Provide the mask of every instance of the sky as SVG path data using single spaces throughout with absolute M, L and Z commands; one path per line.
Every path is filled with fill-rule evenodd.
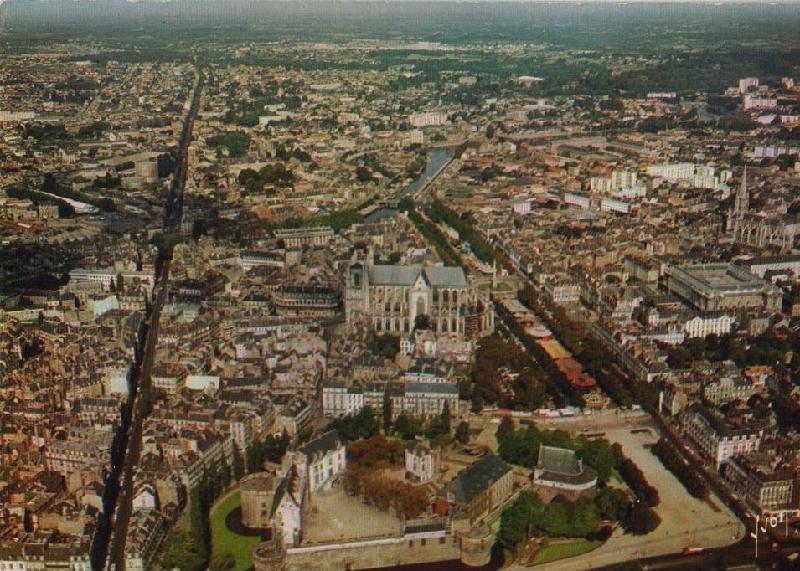
M 748 6 L 753 7 L 773 5 L 800 7 L 800 0 L 778 0 L 774 1 L 752 0 L 0 0 L 0 31 L 6 31 L 22 21 L 35 25 L 48 21 L 55 25 L 68 21 L 83 21 L 94 18 L 119 19 L 129 21 L 133 19 L 191 16 L 199 20 L 213 13 L 219 18 L 221 6 L 231 5 L 232 16 L 240 12 L 251 13 L 261 5 L 295 5 L 306 14 L 315 14 L 316 6 L 339 7 L 346 12 L 347 6 L 360 2 L 371 2 L 376 5 L 389 6 L 393 4 L 426 3 L 433 5 L 451 3 L 465 6 L 477 4 L 490 5 L 499 5 L 506 3 L 546 6 L 573 6 L 574 11 L 579 6 L 617 5 L 621 4 L 698 5 Z M 267 8 L 265 13 L 271 13 L 271 9 Z
M 781 0 L 775 1 L 753 0 L 376 0 L 389 3 L 396 2 L 452 2 L 465 3 L 488 2 L 552 3 L 571 3 L 578 4 L 611 3 L 621 4 L 632 3 L 677 3 L 700 4 L 793 4 L 800 3 L 800 0 Z M 77 1 L 101 3 L 105 0 L 0 0 L 0 6 L 6 3 L 19 2 L 48 3 L 52 4 L 76 2 Z M 125 0 L 131 3 L 144 3 L 191 2 L 223 2 L 227 0 Z M 337 0 L 312 0 L 322 2 L 339 1 Z M 374 0 L 344 0 L 348 1 L 376 1 Z M 290 3 L 296 0 L 277 0 Z

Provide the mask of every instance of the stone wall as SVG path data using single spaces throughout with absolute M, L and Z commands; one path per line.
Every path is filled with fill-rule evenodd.
M 310 569 L 324 569 L 328 571 L 342 571 L 440 561 L 457 560 L 461 558 L 460 540 L 457 536 L 443 532 L 408 535 L 400 538 L 390 538 L 350 543 L 309 546 L 287 549 L 285 561 L 285 571 L 304 571 Z
M 489 527 L 484 524 L 463 533 L 440 531 L 413 533 L 400 537 L 389 537 L 345 543 L 330 543 L 284 548 L 281 542 L 275 540 L 262 543 L 255 548 L 253 558 L 255 571 L 307 571 L 311 569 L 323 569 L 327 571 L 352 571 L 363 569 L 449 561 L 459 561 L 469 566 L 477 567 L 487 564 L 490 560 L 494 537 Z

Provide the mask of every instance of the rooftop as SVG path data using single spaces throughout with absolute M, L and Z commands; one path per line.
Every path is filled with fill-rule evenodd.
M 318 455 L 323 455 L 329 451 L 336 450 L 343 444 L 337 430 L 331 430 L 312 440 L 299 449 L 300 452 L 310 458 L 313 458 Z
M 469 467 L 460 472 L 446 487 L 447 492 L 454 502 L 466 504 L 471 502 L 491 485 L 511 470 L 510 466 L 499 457 L 493 454 L 488 454 Z
M 694 288 L 707 293 L 720 292 L 730 292 L 752 290 L 759 290 L 767 286 L 761 279 L 750 273 L 744 268 L 733 264 L 723 263 L 715 263 L 713 264 L 701 264 L 668 268 L 669 274 L 689 284 Z
M 569 449 L 540 445 L 538 459 L 536 467 L 539 472 L 538 479 L 562 482 L 579 485 L 588 483 L 596 480 L 597 474 L 593 469 L 583 466 L 582 462 L 577 458 L 575 451 Z
M 418 264 L 405 266 L 383 265 L 374 265 L 369 267 L 369 277 L 371 285 L 387 285 L 412 286 L 420 274 L 434 287 L 443 287 L 466 288 L 468 284 L 464 270 L 460 267 L 447 267 L 425 266 Z

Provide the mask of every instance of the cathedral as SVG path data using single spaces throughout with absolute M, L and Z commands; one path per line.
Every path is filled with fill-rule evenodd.
M 797 227 L 795 222 L 780 214 L 770 215 L 761 215 L 749 211 L 749 194 L 747 186 L 747 169 L 745 166 L 740 186 L 736 193 L 733 204 L 728 216 L 727 229 L 732 233 L 734 242 L 755 248 L 765 249 L 771 248 L 782 253 L 788 252 L 792 249 Z
M 478 292 L 468 280 L 462 268 L 422 265 L 375 265 L 371 263 L 353 262 L 348 268 L 345 292 L 345 312 L 348 323 L 364 322 L 377 333 L 407 334 L 412 332 L 416 325 L 423 323 L 438 335 L 466 338 L 492 333 L 494 326 L 494 313 L 492 304 L 487 293 Z

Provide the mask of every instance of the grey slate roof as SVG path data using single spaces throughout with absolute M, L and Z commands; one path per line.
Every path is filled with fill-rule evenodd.
M 299 452 L 305 455 L 311 460 L 330 451 L 336 450 L 343 444 L 337 430 L 334 429 L 323 434 L 299 448 Z
M 538 469 L 565 475 L 576 475 L 582 473 L 581 465 L 574 451 L 572 450 L 548 446 L 540 444 L 537 465 Z
M 419 394 L 417 393 L 428 394 L 458 394 L 459 391 L 457 383 L 439 383 L 417 382 L 409 382 L 406 387 L 406 393 Z
M 449 267 L 425 266 L 416 264 L 404 266 L 384 265 L 375 265 L 369 266 L 369 280 L 371 285 L 405 286 L 412 286 L 419 275 L 423 274 L 426 280 L 434 287 L 444 287 L 463 288 L 469 286 L 463 268 L 457 266 Z
M 446 491 L 456 503 L 467 504 L 471 502 L 491 485 L 511 470 L 510 466 L 499 457 L 493 454 L 488 454 L 472 465 L 460 472 L 446 487 Z
M 561 482 L 576 485 L 581 485 L 596 482 L 597 474 L 592 468 L 582 465 L 573 450 L 540 445 L 537 465 L 538 479 L 556 482 Z

